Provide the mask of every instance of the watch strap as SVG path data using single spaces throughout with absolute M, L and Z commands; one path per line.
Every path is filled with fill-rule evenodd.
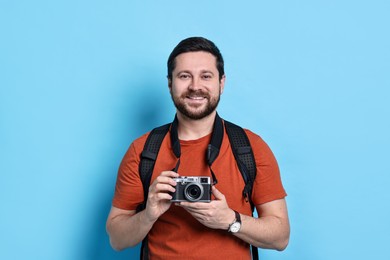
M 235 216 L 236 218 L 234 222 L 239 222 L 241 225 L 241 219 L 240 215 L 237 211 L 233 210 L 235 212 Z

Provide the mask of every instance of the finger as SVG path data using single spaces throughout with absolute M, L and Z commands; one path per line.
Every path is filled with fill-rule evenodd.
M 155 191 L 158 192 L 175 192 L 176 189 L 172 186 L 170 184 L 158 183 L 155 186 Z
M 181 205 L 179 205 L 183 208 L 188 212 L 195 217 L 196 216 L 200 216 L 206 214 L 204 213 L 208 211 L 196 209 L 195 208 L 187 207 Z
M 179 177 L 179 174 L 173 171 L 165 171 L 161 172 L 160 176 L 167 176 L 172 178 Z
M 189 210 L 194 210 L 196 211 L 209 209 L 209 203 L 197 202 L 180 202 L 179 205 Z
M 177 182 L 172 178 L 164 176 L 159 176 L 154 180 L 153 184 L 155 185 L 160 184 L 168 184 L 172 186 L 176 186 Z
M 157 201 L 158 200 L 165 200 L 169 201 L 173 198 L 172 197 L 169 193 L 160 193 L 156 194 Z
M 212 193 L 214 196 L 216 200 L 224 200 L 225 196 L 214 186 L 212 186 Z
M 172 185 L 172 186 L 176 186 L 176 181 L 172 178 L 175 178 L 179 176 L 180 175 L 175 172 L 169 171 L 163 171 L 154 181 L 154 183 L 166 183 Z

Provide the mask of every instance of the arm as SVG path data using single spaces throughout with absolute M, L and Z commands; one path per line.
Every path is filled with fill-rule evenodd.
M 120 250 L 137 245 L 141 241 L 142 241 L 149 231 L 153 225 L 154 221 L 149 219 L 145 215 L 145 210 L 142 211 L 136 214 L 136 210 L 125 210 L 117 208 L 113 206 L 109 214 L 106 225 L 106 229 L 109 235 L 110 239 L 110 243 L 112 247 L 116 250 Z
M 240 214 L 242 223 L 240 231 L 232 234 L 238 237 L 248 243 L 257 247 L 280 250 L 285 249 L 288 243 L 290 231 L 286 203 L 284 199 L 280 199 L 256 206 L 260 218 L 256 218 L 246 215 Z M 229 224 L 231 224 L 235 218 L 235 215 L 233 210 L 229 208 L 224 195 L 213 186 L 212 191 L 216 199 L 209 203 L 199 203 L 181 202 L 180 205 L 186 209 L 191 214 L 200 222 L 206 226 L 216 229 L 228 230 Z
M 147 201 L 145 209 L 137 213 L 135 210 L 125 210 L 114 207 L 112 207 L 107 220 L 106 228 L 110 238 L 110 243 L 114 249 L 119 250 L 134 246 L 143 240 L 159 217 L 168 210 L 171 204 L 170 200 L 172 197 L 168 192 L 174 192 L 176 183 L 172 178 L 179 177 L 177 173 L 171 171 L 161 172 L 161 175 L 157 177 L 150 187 Z
M 280 251 L 283 250 L 287 247 L 289 239 L 290 229 L 286 204 L 285 199 L 281 199 L 273 201 L 260 205 L 256 206 L 259 218 L 256 218 L 241 214 L 242 225 L 240 231 L 234 234 L 248 243 L 260 248 L 275 249 Z

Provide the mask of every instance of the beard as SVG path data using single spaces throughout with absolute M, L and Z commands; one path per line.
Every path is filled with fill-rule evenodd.
M 212 97 L 207 93 L 200 90 L 196 91 L 190 90 L 180 96 L 174 96 L 172 93 L 171 96 L 173 102 L 178 111 L 188 118 L 194 120 L 199 120 L 204 118 L 208 116 L 215 111 L 219 103 L 220 99 L 220 94 L 216 97 Z M 198 96 L 205 97 L 207 100 L 206 106 L 202 105 L 198 107 L 194 107 L 190 106 L 184 102 L 187 96 Z

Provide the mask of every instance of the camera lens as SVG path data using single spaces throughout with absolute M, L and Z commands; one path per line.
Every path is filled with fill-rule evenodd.
M 185 198 L 189 201 L 197 201 L 201 199 L 203 195 L 203 186 L 200 185 L 196 183 L 194 183 L 186 186 L 184 192 Z

